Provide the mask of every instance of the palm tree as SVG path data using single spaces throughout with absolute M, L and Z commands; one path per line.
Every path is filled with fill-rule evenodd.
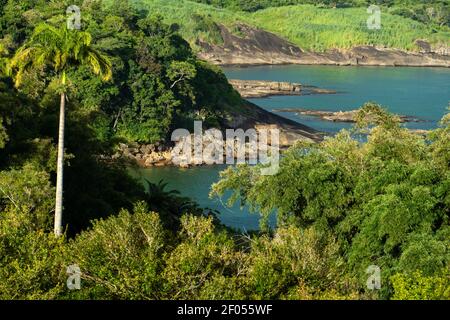
M 23 79 L 25 72 L 31 69 L 41 69 L 45 68 L 53 73 L 54 77 L 61 83 L 59 131 L 58 146 L 57 173 L 55 215 L 54 232 L 57 237 L 62 234 L 63 186 L 64 142 L 65 118 L 66 86 L 67 78 L 66 74 L 69 69 L 80 66 L 88 66 L 95 74 L 100 76 L 105 82 L 112 78 L 112 69 L 110 59 L 104 54 L 94 49 L 92 45 L 92 38 L 89 33 L 77 30 L 70 30 L 65 27 L 58 28 L 44 23 L 37 26 L 29 40 L 19 49 L 11 60 L 10 64 L 10 68 L 16 71 L 15 76 L 15 86 L 19 87 Z

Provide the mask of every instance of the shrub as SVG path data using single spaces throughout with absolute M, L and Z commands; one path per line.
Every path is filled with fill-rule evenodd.
M 161 297 L 159 291 L 161 280 L 160 274 L 162 265 L 161 254 L 164 244 L 165 235 L 158 214 L 148 211 L 144 203 L 137 203 L 132 214 L 123 209 L 116 217 L 94 222 L 92 229 L 83 232 L 69 243 L 65 252 L 65 259 L 68 265 L 78 265 L 81 271 L 82 289 L 78 291 L 68 293 L 67 297 L 72 298 L 131 299 L 156 299 Z
M 425 276 L 422 272 L 418 271 L 411 274 L 406 274 L 398 273 L 391 277 L 392 285 L 393 283 L 394 293 L 392 299 L 397 300 L 450 300 L 450 278 L 448 275 L 448 268 L 445 272 L 432 276 Z

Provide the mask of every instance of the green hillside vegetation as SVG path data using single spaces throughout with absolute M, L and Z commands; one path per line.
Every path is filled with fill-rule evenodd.
M 376 45 L 409 50 L 415 49 L 415 39 L 426 39 L 435 45 L 444 44 L 449 45 L 450 29 L 446 26 L 438 26 L 431 24 L 427 24 L 397 15 L 392 14 L 394 7 L 382 11 L 382 30 L 368 30 L 366 23 L 369 16 L 366 11 L 367 7 L 331 9 L 310 5 L 287 6 L 263 9 L 252 13 L 219 8 L 184 0 L 140 0 L 135 5 L 163 16 L 168 23 L 176 23 L 180 25 L 182 35 L 193 44 L 197 38 L 214 43 L 220 43 L 218 36 L 216 24 L 223 24 L 233 31 L 236 23 L 241 22 L 272 32 L 291 41 L 302 48 L 318 51 L 334 48 L 350 48 L 357 45 Z
M 273 7 L 280 7 L 294 5 L 310 4 L 322 8 L 349 8 L 362 7 L 366 8 L 371 5 L 378 5 L 384 10 L 394 14 L 410 18 L 424 23 L 433 25 L 438 27 L 446 25 L 450 27 L 450 4 L 445 0 L 191 0 L 197 2 L 207 4 L 217 7 L 224 8 L 228 8 L 235 11 L 243 11 L 252 12 Z

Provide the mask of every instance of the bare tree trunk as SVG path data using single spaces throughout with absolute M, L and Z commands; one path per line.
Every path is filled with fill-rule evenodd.
M 64 142 L 65 120 L 65 110 L 66 94 L 61 92 L 60 112 L 59 129 L 58 147 L 57 170 L 56 196 L 55 216 L 54 223 L 54 232 L 57 237 L 62 236 L 62 222 L 63 200 L 63 178 L 64 156 Z

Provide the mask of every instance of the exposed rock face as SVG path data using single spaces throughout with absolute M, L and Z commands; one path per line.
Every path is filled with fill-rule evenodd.
M 280 82 L 267 81 L 259 80 L 236 80 L 232 79 L 228 82 L 240 93 L 243 98 L 258 98 L 279 95 L 298 95 L 321 94 L 334 94 L 337 92 L 332 90 L 322 89 L 311 86 L 304 86 L 298 83 Z
M 258 135 L 265 130 L 268 131 L 268 145 L 272 145 L 270 129 L 279 129 L 279 140 L 278 144 L 281 150 L 285 149 L 300 140 L 314 142 L 320 142 L 323 138 L 323 134 L 309 127 L 288 119 L 279 116 L 250 103 L 245 103 L 239 112 L 232 116 L 223 128 L 218 128 L 221 133 L 224 141 L 226 138 L 226 129 L 242 129 L 244 132 L 252 128 Z M 135 144 L 129 145 L 123 144 L 119 144 L 117 152 L 112 158 L 114 160 L 120 158 L 127 160 L 142 167 L 174 166 L 187 167 L 209 164 L 213 164 L 214 156 L 210 154 L 204 154 L 203 161 L 199 161 L 193 155 L 183 160 L 183 153 L 176 150 L 183 150 L 183 144 L 186 140 L 180 140 L 175 145 L 147 144 L 143 145 Z M 258 147 L 257 149 L 250 143 L 245 143 L 244 147 L 246 159 L 250 159 L 253 155 L 265 150 Z M 202 139 L 202 144 L 205 149 L 213 143 L 220 145 L 216 138 L 206 135 L 207 128 L 203 128 L 205 133 Z M 226 156 L 226 150 L 224 149 L 216 156 Z M 238 156 L 237 148 L 239 144 L 236 143 L 233 154 Z M 191 137 L 193 145 L 195 144 L 194 136 Z
M 128 145 L 121 143 L 118 147 L 117 153 L 113 157 L 113 159 L 124 158 L 139 165 L 143 167 L 161 166 L 170 165 L 171 163 L 171 148 L 169 147 L 156 144 L 151 144 L 137 145 L 139 144 Z
M 297 108 L 286 108 L 284 109 L 276 109 L 272 111 L 277 112 L 293 112 L 297 114 L 313 116 L 321 118 L 322 120 L 336 122 L 350 122 L 354 123 L 356 114 L 357 114 L 358 110 L 342 111 L 332 112 L 334 111 L 326 111 L 312 110 Z M 401 123 L 410 122 L 423 122 L 423 120 L 415 117 L 404 115 L 397 115 Z
M 219 46 L 211 45 L 201 41 L 197 41 L 197 45 L 203 49 L 199 56 L 215 64 L 223 65 L 267 64 L 276 64 L 291 63 L 292 58 L 300 55 L 303 51 L 296 46 L 271 33 L 255 29 L 243 24 L 239 24 L 238 27 L 243 37 L 234 36 L 224 25 L 219 25 L 223 41 L 223 45 Z M 252 61 L 250 64 L 248 61 Z
M 264 97 L 274 95 L 287 95 L 293 94 L 301 95 L 301 84 L 284 82 L 261 81 L 255 80 L 229 80 L 230 84 L 240 93 L 243 98 L 247 98 Z
M 197 40 L 197 44 L 201 49 L 199 57 L 217 65 L 251 65 L 284 64 L 331 65 L 376 66 L 423 66 L 450 67 L 450 51 L 448 47 L 433 51 L 426 41 L 418 40 L 419 52 L 405 52 L 400 50 L 368 46 L 358 46 L 348 50 L 330 50 L 324 53 L 307 52 L 293 44 L 271 33 L 241 24 L 239 26 L 242 37 L 231 34 L 226 27 L 220 26 L 223 41 L 223 45 L 213 45 Z
M 227 128 L 241 128 L 245 130 L 253 128 L 260 128 L 263 126 L 277 127 L 280 131 L 280 141 L 285 141 L 286 143 L 279 142 L 282 146 L 288 146 L 292 145 L 299 140 L 305 140 L 315 142 L 320 142 L 323 138 L 323 133 L 320 132 L 312 128 L 294 121 L 265 110 L 258 106 L 248 102 L 247 104 L 242 107 L 240 116 L 233 116 L 232 121 L 227 124 Z

